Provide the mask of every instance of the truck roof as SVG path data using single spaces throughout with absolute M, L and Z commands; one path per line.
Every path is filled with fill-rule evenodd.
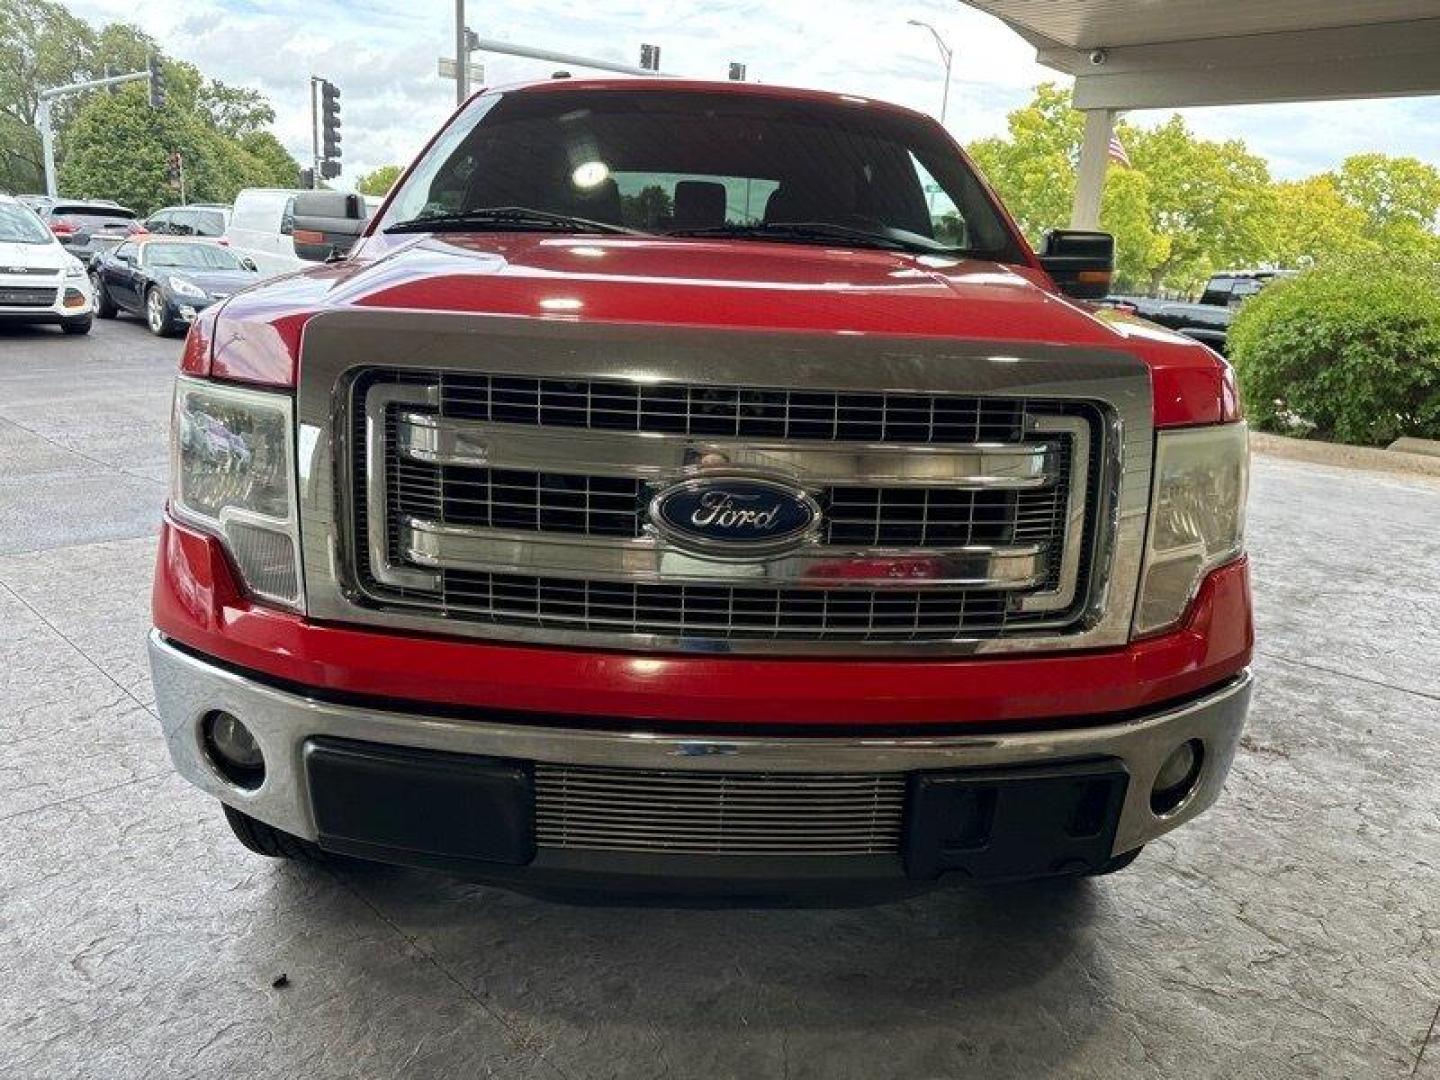
M 665 77 L 617 76 L 586 76 L 582 77 L 554 77 L 481 88 L 472 98 L 487 93 L 534 93 L 569 90 L 623 90 L 629 92 L 700 92 L 817 103 L 846 107 L 879 109 L 913 118 L 934 122 L 927 114 L 877 98 L 809 88 L 734 81 Z

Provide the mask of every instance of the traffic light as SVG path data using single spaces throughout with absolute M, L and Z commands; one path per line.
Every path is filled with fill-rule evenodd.
M 660 65 L 660 47 L 648 44 L 641 44 L 640 67 L 650 71 L 658 72 Z
M 323 79 L 320 83 L 321 101 L 322 144 L 322 158 L 329 160 L 338 161 L 341 156 L 341 145 L 340 92 L 335 85 Z M 322 175 L 332 176 L 322 168 Z M 338 175 L 338 167 L 334 175 Z
M 172 187 L 179 188 L 182 175 L 182 158 L 180 152 L 172 152 L 167 157 L 167 180 Z
M 304 167 L 299 170 L 299 186 L 303 189 L 314 190 L 316 186 L 314 169 L 310 167 Z
M 164 107 L 167 102 L 167 92 L 160 60 L 157 54 L 152 52 L 149 56 L 147 66 L 149 77 L 149 103 L 152 108 L 159 109 Z
M 732 81 L 745 81 L 747 74 L 747 67 L 744 63 L 731 62 L 729 65 L 729 71 L 728 78 Z
M 326 179 L 333 179 L 339 177 L 341 170 L 341 164 L 337 161 L 328 159 L 320 161 L 320 175 Z

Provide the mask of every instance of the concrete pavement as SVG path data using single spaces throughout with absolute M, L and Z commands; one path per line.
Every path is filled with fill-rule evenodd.
M 882 1077 L 1440 1077 L 1440 713 L 1440 484 L 1257 457 L 1250 527 L 1261 631 L 1254 713 L 1225 797 L 1204 819 L 1152 845 L 1128 872 L 1096 882 L 948 892 L 880 907 L 832 910 L 564 906 L 415 871 L 347 866 L 319 870 L 259 860 L 233 842 L 215 805 L 173 777 L 153 718 L 143 651 L 155 526 L 164 491 L 166 414 L 177 348 L 127 320 L 97 324 L 90 338 L 0 329 L 0 959 L 0 1076 L 9 1077 Z

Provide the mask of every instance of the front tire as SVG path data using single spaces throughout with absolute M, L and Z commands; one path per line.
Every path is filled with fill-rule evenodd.
M 92 318 L 91 314 L 62 320 L 60 325 L 63 332 L 68 335 L 84 335 L 90 332 L 92 325 Z
M 258 820 L 226 804 L 222 804 L 224 815 L 232 831 L 241 844 L 250 851 L 263 856 L 312 863 L 327 862 L 325 852 L 312 842 L 280 830 Z
M 93 290 L 95 298 L 96 309 L 95 314 L 102 319 L 114 319 L 118 312 L 118 307 L 110 297 L 101 277 L 97 274 L 92 276 Z
M 162 337 L 172 336 L 174 329 L 173 321 L 169 313 L 167 304 L 159 288 L 153 286 L 146 292 L 145 309 L 147 325 L 153 334 Z

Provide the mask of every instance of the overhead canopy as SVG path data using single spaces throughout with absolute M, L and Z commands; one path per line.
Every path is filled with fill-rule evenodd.
M 1092 229 L 1098 221 L 1109 144 L 1116 112 L 1133 109 L 1429 95 L 1440 94 L 1440 0 L 960 0 L 1001 19 L 1037 48 L 1038 61 L 1075 77 L 1074 104 L 1087 113 L 1071 226 Z
M 1075 104 L 1080 109 L 1126 109 L 1440 94 L 1440 4 L 1435 0 L 961 0 L 1000 18 L 1036 47 L 1039 61 L 1076 77 Z

